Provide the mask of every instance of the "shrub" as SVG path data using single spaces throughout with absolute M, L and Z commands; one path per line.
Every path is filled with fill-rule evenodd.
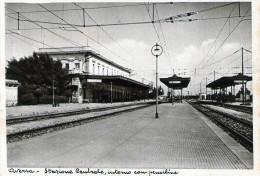
M 42 104 L 52 104 L 53 100 L 53 97 L 50 95 L 44 95 L 39 98 L 39 103 Z
M 37 104 L 37 98 L 32 95 L 34 94 L 30 93 L 28 94 L 22 95 L 19 99 L 19 104 L 22 105 L 33 105 Z
M 58 103 L 68 103 L 68 98 L 65 96 L 56 96 L 55 99 L 57 102 Z
M 44 95 L 39 98 L 39 103 L 42 104 L 52 104 L 53 102 L 53 96 L 51 95 Z M 66 103 L 68 102 L 68 98 L 64 96 L 55 96 L 55 103 Z

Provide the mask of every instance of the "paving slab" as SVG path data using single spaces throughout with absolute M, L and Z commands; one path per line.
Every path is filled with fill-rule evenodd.
M 159 105 L 159 119 L 154 118 L 155 114 L 155 106 L 135 111 L 117 115 L 106 119 L 55 132 L 41 136 L 8 144 L 7 153 L 9 167 L 69 167 L 116 168 L 156 168 L 160 169 L 164 168 L 189 169 L 247 169 L 252 168 L 240 159 L 205 122 L 198 113 L 195 113 L 193 108 L 186 103 L 178 104 L 173 105 L 169 104 L 163 104 Z

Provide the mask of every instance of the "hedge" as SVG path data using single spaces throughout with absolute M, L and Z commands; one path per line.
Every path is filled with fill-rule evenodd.
M 53 102 L 53 96 L 51 95 L 44 95 L 40 97 L 39 100 L 39 104 L 52 104 Z M 64 96 L 55 96 L 55 103 L 68 103 L 68 98 Z
M 34 97 L 35 96 L 31 93 L 23 95 L 20 97 L 19 96 L 19 101 L 18 99 L 19 105 L 36 105 L 37 103 L 37 99 L 38 98 Z

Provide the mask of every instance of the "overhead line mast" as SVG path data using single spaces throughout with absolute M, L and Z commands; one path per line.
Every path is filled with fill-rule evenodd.
M 39 29 L 44 29 L 53 34 L 59 37 L 60 38 L 61 38 L 66 41 L 76 46 L 84 46 L 76 42 L 65 37 L 55 33 L 56 32 L 50 31 L 52 30 L 47 29 L 41 25 L 36 22 L 31 21 L 30 19 L 21 14 L 19 14 L 19 16 L 38 26 L 41 28 Z M 10 11 L 17 12 L 13 10 L 6 7 L 9 11 Z M 19 29 L 20 31 L 20 28 Z
M 206 67 L 206 65 L 209 61 L 209 60 L 213 58 L 213 57 L 223 45 L 226 41 L 231 35 L 243 20 L 243 19 L 249 11 L 251 8 L 252 7 L 250 7 L 242 18 L 233 29 L 229 34 L 224 40 L 213 54 L 208 60 L 206 64 L 200 68 L 198 70 L 202 69 L 205 65 Z

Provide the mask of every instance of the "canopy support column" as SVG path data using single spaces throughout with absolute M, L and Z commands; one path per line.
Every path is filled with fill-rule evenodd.
M 182 88 L 181 90 L 181 104 L 182 102 Z

